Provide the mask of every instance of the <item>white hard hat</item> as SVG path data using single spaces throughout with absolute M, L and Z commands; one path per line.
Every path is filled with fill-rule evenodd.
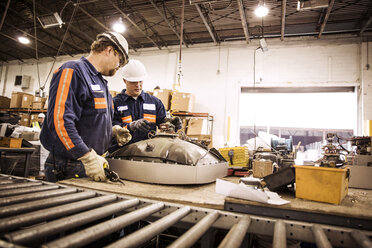
M 43 113 L 41 113 L 37 116 L 40 118 L 45 118 L 45 114 Z
M 123 67 L 122 72 L 122 77 L 126 80 L 132 82 L 136 82 L 143 81 L 147 76 L 147 72 L 142 62 L 132 59 L 134 60 L 129 60 L 128 64 Z
M 112 43 L 114 43 L 123 56 L 125 60 L 125 64 L 127 62 L 129 58 L 128 53 L 128 43 L 124 37 L 119 33 L 110 31 L 108 31 L 97 35 L 97 40 L 103 37 L 105 37 L 109 39 Z

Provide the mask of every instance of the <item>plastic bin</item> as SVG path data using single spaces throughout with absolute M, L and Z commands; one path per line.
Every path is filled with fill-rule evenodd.
M 338 204 L 340 204 L 343 199 L 348 193 L 349 173 L 349 168 L 330 168 L 310 166 L 301 166 L 295 165 L 296 175 L 296 197 L 308 200 Z

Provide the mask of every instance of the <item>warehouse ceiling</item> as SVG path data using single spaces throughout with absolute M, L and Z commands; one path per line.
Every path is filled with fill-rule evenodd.
M 90 45 L 97 34 L 106 30 L 110 30 L 113 23 L 121 18 L 127 28 L 124 34 L 128 41 L 131 49 L 137 51 L 143 48 L 154 47 L 161 49 L 174 45 L 179 45 L 182 14 L 182 0 L 76 0 L 72 1 L 60 0 L 0 0 L 0 61 L 7 62 L 14 60 L 39 59 L 45 57 L 55 57 L 59 55 L 73 55 L 89 52 Z M 184 27 L 183 33 L 184 45 L 188 47 L 194 44 L 203 43 L 210 43 L 219 44 L 235 40 L 242 40 L 248 43 L 254 39 L 280 37 L 282 40 L 292 36 L 313 36 L 320 39 L 333 34 L 351 34 L 361 36 L 372 29 L 372 1 L 368 0 L 326 0 L 327 6 L 320 7 L 324 0 L 300 0 L 304 10 L 297 10 L 298 0 L 265 0 L 265 4 L 269 9 L 268 15 L 263 18 L 255 16 L 254 11 L 260 0 L 218 0 L 214 1 L 198 0 L 184 0 Z M 27 45 L 20 44 L 16 38 L 22 34 L 30 38 L 31 42 Z M 53 25 L 54 19 L 45 19 L 57 12 L 63 23 L 59 25 Z

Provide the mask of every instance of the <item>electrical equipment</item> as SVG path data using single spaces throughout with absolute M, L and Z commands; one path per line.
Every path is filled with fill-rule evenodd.
M 57 26 L 58 26 L 61 28 L 64 23 L 61 18 L 57 12 L 53 13 L 37 17 L 40 23 L 44 29 L 51 28 Z
M 323 158 L 318 161 L 322 167 L 341 167 L 344 165 L 345 161 L 345 156 L 340 153 L 340 150 L 337 145 L 333 144 L 333 139 L 338 136 L 334 133 L 328 133 L 327 136 L 327 144 L 326 144 L 322 147 L 323 151 Z

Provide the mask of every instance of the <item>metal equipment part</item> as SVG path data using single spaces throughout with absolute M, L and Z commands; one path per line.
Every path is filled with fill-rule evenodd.
M 227 175 L 228 164 L 215 148 L 209 149 L 197 143 L 192 142 L 179 139 L 176 134 L 158 134 L 149 139 L 137 142 L 124 147 L 110 154 L 106 158 L 109 163 L 110 169 L 118 173 L 120 178 L 142 182 L 164 184 L 200 184 L 214 182 L 217 178 L 221 178 Z
M 0 182 L 8 182 L 0 185 L 0 192 L 9 191 L 3 188 L 14 188 L 11 194 L 0 196 L 0 207 L 2 211 L 8 212 L 7 216 L 0 219 L 0 247 L 152 247 L 156 244 L 160 247 L 240 247 L 250 247 L 249 240 L 256 235 L 270 236 L 274 247 L 286 247 L 286 241 L 293 240 L 315 243 L 319 247 L 371 247 L 372 232 L 366 230 L 332 226 L 307 222 L 257 216 L 163 202 L 74 188 L 58 184 L 25 179 L 22 185 L 17 186 L 22 178 L 0 174 Z M 137 229 L 127 232 L 124 228 L 139 221 L 147 225 L 136 225 Z M 34 182 L 40 182 L 44 186 L 55 186 L 40 191 Z M 20 203 L 25 207 L 15 212 L 9 210 Z M 67 202 L 58 201 L 56 197 L 58 190 Z M 42 198 L 46 204 L 41 204 L 36 210 L 33 205 Z M 177 234 L 170 237 L 169 232 L 175 229 Z M 31 190 L 26 193 L 22 191 L 23 186 Z M 53 193 L 49 198 L 48 192 Z

